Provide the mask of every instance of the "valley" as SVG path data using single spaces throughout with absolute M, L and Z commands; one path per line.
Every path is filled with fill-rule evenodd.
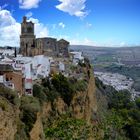
M 89 58 L 94 69 L 95 74 L 95 76 L 97 72 L 99 77 L 101 78 L 103 76 L 106 78 L 102 81 L 108 80 L 110 82 L 112 79 L 112 77 L 116 77 L 117 80 L 120 81 L 120 76 L 118 77 L 115 75 L 119 74 L 126 77 L 126 79 L 132 79 L 133 82 L 129 82 L 132 83 L 129 85 L 132 85 L 125 88 L 130 91 L 133 95 L 133 97 L 140 96 L 140 54 L 140 47 L 128 47 L 116 48 L 103 47 L 85 46 L 73 45 L 75 46 L 71 46 L 71 49 L 74 50 L 78 51 L 82 51 L 84 56 Z M 121 85 L 121 83 L 122 82 L 118 82 L 118 85 L 115 81 L 115 87 L 116 85 L 118 89 Z M 109 75 L 108 73 L 112 74 L 113 76 L 108 77 L 107 75 Z M 112 83 L 114 84 L 114 80 Z M 100 71 L 100 75 L 99 73 Z

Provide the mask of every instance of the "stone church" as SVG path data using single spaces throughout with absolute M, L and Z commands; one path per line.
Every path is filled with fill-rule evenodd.
M 34 33 L 34 23 L 33 23 L 30 21 L 28 22 L 26 17 L 23 17 L 23 20 L 21 24 L 21 28 L 20 43 L 20 53 L 24 56 L 32 56 L 44 54 L 44 55 L 56 57 L 68 57 L 69 55 L 68 51 L 69 43 L 69 42 L 63 39 L 57 41 L 57 39 L 48 37 L 42 38 L 36 38 L 36 37 Z

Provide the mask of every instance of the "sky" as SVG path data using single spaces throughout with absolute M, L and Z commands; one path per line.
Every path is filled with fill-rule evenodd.
M 73 45 L 77 45 L 108 46 L 112 47 L 117 46 L 121 47 L 126 46 L 136 46 L 140 45 L 140 0 L 0 0 L 0 46 L 6 46 L 4 45 L 15 46 L 19 46 L 20 26 L 21 21 L 22 23 L 22 17 L 27 15 L 28 20 L 35 22 L 35 31 L 36 37 L 53 37 L 59 39 L 63 38 L 69 41 Z

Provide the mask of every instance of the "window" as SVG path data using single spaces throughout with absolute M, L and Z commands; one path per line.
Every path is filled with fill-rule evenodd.
M 32 89 L 26 89 L 26 91 L 28 94 L 32 94 Z

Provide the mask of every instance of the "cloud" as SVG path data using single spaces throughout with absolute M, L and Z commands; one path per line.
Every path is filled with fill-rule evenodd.
M 32 12 L 28 12 L 26 15 L 27 19 L 28 18 L 32 17 L 33 13 Z
M 19 2 L 20 6 L 18 6 L 22 9 L 26 9 L 37 8 L 39 3 L 41 0 L 19 0 Z
M 0 10 L 1 10 L 7 7 L 8 5 L 9 4 L 5 4 L 1 6 L 0 5 Z
M 87 22 L 86 24 L 86 28 L 91 28 L 92 26 L 92 24 Z
M 0 7 L 0 46 L 8 46 L 6 45 L 13 46 L 19 46 L 19 38 L 21 30 L 21 26 L 12 15 L 10 11 L 6 10 L 2 10 Z M 38 20 L 38 19 L 31 18 L 28 20 L 32 20 L 35 24 L 35 32 L 37 37 L 46 37 L 48 35 L 48 31 L 47 27 Z
M 86 6 L 85 5 L 86 0 L 57 0 L 61 2 L 60 4 L 56 6 L 56 8 L 64 12 L 66 12 L 70 14 L 71 15 L 72 15 L 82 18 L 88 15 L 88 13 L 89 12 L 85 11 Z
M 39 22 L 39 20 L 31 17 L 30 19 L 29 17 L 29 21 L 33 21 L 31 22 L 35 23 L 35 34 L 37 38 L 43 37 L 47 37 L 49 33 L 48 29 L 47 28 L 44 24 Z
M 55 30 L 57 25 L 56 24 L 52 24 L 52 29 Z
M 0 13 L 0 46 L 2 46 L 9 45 L 14 46 L 18 45 L 19 41 L 20 27 L 20 23 L 16 22 L 16 20 L 12 17 L 11 13 L 7 10 L 2 10 L 1 8 Z
M 77 39 L 71 39 L 70 42 L 71 45 L 83 45 L 96 46 L 98 44 L 92 40 L 88 39 L 89 38 L 85 38 L 81 40 Z
M 126 41 L 125 43 L 124 41 L 120 43 L 120 47 L 122 47 L 127 46 Z
M 65 24 L 62 22 L 61 21 L 58 25 L 59 27 L 64 28 L 65 28 Z

